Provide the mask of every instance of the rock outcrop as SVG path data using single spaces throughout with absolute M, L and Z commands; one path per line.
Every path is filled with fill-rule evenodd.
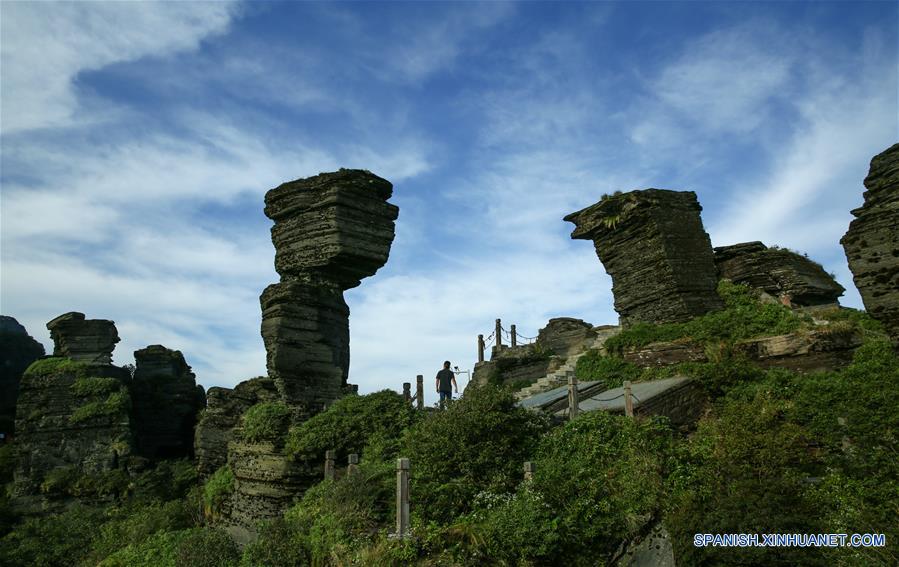
M 138 452 L 149 459 L 190 457 L 193 453 L 194 431 L 198 412 L 205 407 L 205 395 L 202 387 L 196 384 L 195 376 L 180 351 L 172 350 L 160 345 L 152 345 L 134 352 L 136 367 L 131 386 L 134 425 Z
M 781 299 L 785 303 L 797 306 L 823 305 L 836 303 L 845 290 L 822 266 L 806 257 L 787 249 L 766 246 L 761 242 L 756 241 L 728 246 L 714 248 L 714 259 L 721 278 L 727 278 L 735 283 L 744 284 Z
M 86 320 L 84 314 L 77 312 L 69 312 L 50 321 L 47 325 L 54 343 L 54 356 L 65 357 L 75 361 L 99 364 L 112 364 L 112 353 L 119 338 L 114 323 L 108 320 Z
M 841 240 L 855 284 L 859 291 L 867 311 L 874 318 L 882 322 L 892 339 L 894 346 L 899 350 L 899 144 L 896 144 L 872 159 L 869 172 L 864 181 L 865 189 L 863 206 L 852 211 L 856 218 L 851 222 L 848 230 Z
M 584 345 L 592 343 L 596 336 L 593 326 L 583 320 L 565 317 L 550 319 L 546 326 L 538 331 L 536 342 L 541 348 L 551 353 L 565 358 L 584 349 Z
M 684 321 L 724 307 L 716 291 L 718 278 L 709 237 L 703 227 L 700 215 L 701 208 L 694 193 L 655 189 L 646 189 L 605 197 L 597 203 L 580 211 L 568 215 L 563 219 L 576 224 L 571 238 L 593 240 L 597 253 L 613 283 L 614 304 L 624 327 L 637 322 L 663 323 Z
M 275 265 L 282 282 L 268 286 L 261 296 L 262 320 L 261 332 L 267 351 L 267 369 L 284 401 L 294 407 L 299 418 L 317 413 L 348 389 L 347 380 L 349 364 L 349 310 L 343 298 L 343 291 L 359 285 L 362 279 L 372 275 L 386 263 L 394 234 L 394 222 L 398 216 L 398 207 L 387 202 L 392 193 L 392 183 L 367 171 L 343 169 L 337 172 L 324 174 L 283 184 L 267 192 L 265 214 L 274 221 L 272 239 L 276 250 Z
M 234 430 L 244 412 L 257 403 L 277 401 L 279 397 L 274 381 L 264 376 L 242 382 L 233 389 L 212 386 L 206 393 L 207 406 L 196 428 L 195 441 L 195 454 L 199 475 L 206 478 L 228 462 L 228 445 L 234 438 Z
M 20 379 L 24 371 L 32 362 L 45 355 L 44 346 L 30 336 L 26 330 L 15 318 L 3 315 L 0 319 L 0 433 L 3 437 L 0 444 L 11 438 L 15 431 L 15 411 Z

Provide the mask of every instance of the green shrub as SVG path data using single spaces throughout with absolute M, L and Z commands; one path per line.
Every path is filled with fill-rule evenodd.
M 760 302 L 755 291 L 744 285 L 734 284 L 727 280 L 720 280 L 717 291 L 725 302 L 725 309 L 703 315 L 684 323 L 673 323 L 654 325 L 646 323 L 637 323 L 607 340 L 604 345 L 609 353 L 622 353 L 626 348 L 641 347 L 654 342 L 684 340 L 705 344 L 724 342 L 728 343 L 765 335 L 778 335 L 797 331 L 802 325 L 802 319 L 785 306 Z
M 155 533 L 139 543 L 128 545 L 98 563 L 98 567 L 180 567 L 177 562 L 178 554 L 182 544 L 191 536 L 193 530 L 181 530 L 179 531 L 162 531 Z
M 261 524 L 258 538 L 244 547 L 241 559 L 240 565 L 244 567 L 303 567 L 312 565 L 311 556 L 308 548 L 306 532 L 294 522 L 289 522 L 282 518 L 277 519 Z
M 90 402 L 79 407 L 70 415 L 69 419 L 70 423 L 75 424 L 80 423 L 101 417 L 108 417 L 121 415 L 127 411 L 130 405 L 130 399 L 126 391 L 117 391 L 108 395 L 106 400 Z
M 614 388 L 622 385 L 624 381 L 635 381 L 640 377 L 642 370 L 634 364 L 625 361 L 618 357 L 602 356 L 599 350 L 594 349 L 589 351 L 577 360 L 575 372 L 579 381 L 603 380 L 608 388 Z
M 46 494 L 53 495 L 70 494 L 71 490 L 75 483 L 80 477 L 80 472 L 74 467 L 60 467 L 53 469 L 46 474 L 40 485 L 40 492 Z
M 216 529 L 200 529 L 191 530 L 179 545 L 175 559 L 175 564 L 179 567 L 227 567 L 236 566 L 240 558 L 240 552 L 236 544 L 227 533 Z
M 817 312 L 815 316 L 833 323 L 847 322 L 854 328 L 860 329 L 867 332 L 881 333 L 884 331 L 883 324 L 879 321 L 870 316 L 867 312 L 845 307 L 838 307 L 836 308 Z
M 15 447 L 12 443 L 8 443 L 0 445 L 0 486 L 12 481 L 16 465 L 17 457 L 17 453 Z
M 109 377 L 102 377 L 91 376 L 87 377 L 81 377 L 77 378 L 70 388 L 74 395 L 81 397 L 94 396 L 103 396 L 119 390 L 122 385 L 120 381 L 115 378 Z
M 64 372 L 69 373 L 73 373 L 77 376 L 85 376 L 88 369 L 89 365 L 85 363 L 73 361 L 65 357 L 47 357 L 35 361 L 25 370 L 25 374 L 42 377 Z
M 225 500 L 233 493 L 235 485 L 235 478 L 231 469 L 228 465 L 224 465 L 214 472 L 206 482 L 203 489 L 203 497 L 204 511 L 207 517 L 214 518 L 218 515 Z
M 543 416 L 516 406 L 511 393 L 493 386 L 474 387 L 470 385 L 464 396 L 443 411 L 433 412 L 409 430 L 403 441 L 402 456 L 410 458 L 412 470 L 411 482 L 416 501 L 415 513 L 421 521 L 449 522 L 470 510 L 475 495 L 484 491 L 498 493 L 512 492 L 521 479 L 521 468 L 548 427 L 548 420 Z
M 289 425 L 292 410 L 285 404 L 280 402 L 262 402 L 251 407 L 242 415 L 242 435 L 245 440 L 252 442 L 259 442 L 264 441 L 277 442 L 283 439 Z
M 184 498 L 193 487 L 197 486 L 198 478 L 195 464 L 190 459 L 163 460 L 154 467 L 143 472 L 133 480 L 133 497 L 137 499 L 156 500 L 165 501 Z
M 559 518 L 540 493 L 533 490 L 531 483 L 523 484 L 516 493 L 497 505 L 485 508 L 481 506 L 468 521 L 472 523 L 472 530 L 480 535 L 468 546 L 470 558 L 495 564 L 518 565 L 536 563 L 551 563 L 560 544 Z
M 351 453 L 359 454 L 366 460 L 380 460 L 396 458 L 399 440 L 405 431 L 415 422 L 417 415 L 411 404 L 404 400 L 402 396 L 390 390 L 385 390 L 363 396 L 353 395 L 339 399 L 325 411 L 291 429 L 285 448 L 286 452 L 297 459 L 318 463 L 322 461 L 326 450 L 334 449 L 340 459 Z
M 104 516 L 102 511 L 81 506 L 76 506 L 62 512 L 44 517 L 26 519 L 0 540 L 0 565 L 70 566 L 78 564 L 85 558 Z
M 85 563 L 95 565 L 108 558 L 115 557 L 127 547 L 137 549 L 157 534 L 185 529 L 191 527 L 191 520 L 182 501 L 174 500 L 169 502 L 149 501 L 139 501 L 120 507 L 111 508 L 107 513 L 107 520 L 98 530 Z M 112 564 L 119 564 L 116 560 L 112 560 Z

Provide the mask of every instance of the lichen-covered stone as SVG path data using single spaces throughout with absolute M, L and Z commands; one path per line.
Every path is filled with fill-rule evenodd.
M 198 413 L 205 405 L 205 397 L 202 387 L 198 387 L 194 375 L 180 351 L 172 350 L 160 345 L 151 345 L 134 353 L 136 367 L 131 387 L 135 433 L 139 453 L 150 459 L 192 457 L 194 430 Z
M 18 507 L 34 512 L 47 505 L 41 485 L 53 470 L 71 469 L 79 474 L 96 474 L 124 467 L 126 458 L 134 452 L 127 386 L 130 377 L 127 371 L 116 366 L 79 363 L 59 358 L 39 360 L 23 375 L 20 386 L 16 420 L 18 455 L 13 492 Z
M 105 320 L 86 320 L 84 313 L 70 312 L 57 317 L 46 324 L 54 344 L 54 356 L 63 356 L 78 361 L 99 364 L 111 364 L 113 351 L 116 343 L 120 340 L 113 321 Z
M 882 322 L 892 339 L 894 346 L 899 350 L 899 144 L 896 144 L 872 159 L 869 172 L 864 181 L 865 189 L 863 206 L 852 211 L 855 217 L 841 241 L 845 251 L 850 269 L 867 311 L 874 318 Z
M 24 327 L 13 317 L 2 315 L 0 319 L 0 433 L 7 439 L 15 433 L 15 411 L 20 379 L 26 368 L 33 362 L 45 354 L 43 345 L 30 336 Z
M 582 320 L 567 317 L 549 319 L 546 326 L 538 331 L 536 342 L 539 347 L 548 352 L 562 357 L 566 357 L 585 350 L 585 346 L 595 340 L 596 334 L 592 325 Z
M 735 283 L 744 284 L 789 302 L 791 305 L 802 306 L 834 304 L 845 290 L 822 266 L 806 257 L 789 250 L 775 247 L 769 248 L 761 242 L 756 241 L 728 246 L 714 248 L 715 262 L 721 278 L 727 278 Z
M 349 309 L 344 300 L 342 290 L 329 286 L 290 281 L 268 286 L 261 296 L 262 318 L 261 332 L 266 349 L 268 374 L 274 381 L 283 399 L 306 414 L 315 414 L 342 395 L 342 388 L 346 385 L 349 366 Z
M 241 415 L 252 406 L 258 403 L 275 401 L 280 398 L 272 378 L 260 377 L 242 382 L 233 389 L 218 387 L 210 388 L 206 394 L 207 405 L 197 425 L 194 443 L 198 472 L 204 479 L 228 462 L 228 444 L 234 437 L 234 429 L 238 425 Z
M 596 204 L 566 216 L 564 220 L 574 223 L 576 227 L 571 236 L 575 239 L 593 240 L 597 254 L 612 279 L 615 308 L 624 326 L 639 322 L 679 322 L 722 308 L 723 304 L 716 291 L 718 280 L 710 240 L 703 227 L 700 215 L 701 208 L 694 193 L 655 189 L 646 189 L 605 197 Z
M 386 263 L 394 234 L 394 222 L 398 216 L 398 207 L 387 202 L 392 193 L 392 183 L 364 170 L 341 169 L 337 172 L 327 173 L 282 184 L 265 195 L 265 214 L 275 222 L 271 232 L 276 251 L 275 266 L 282 278 L 310 281 L 322 280 L 336 283 L 343 289 L 348 289 L 359 285 L 361 279 L 372 275 Z

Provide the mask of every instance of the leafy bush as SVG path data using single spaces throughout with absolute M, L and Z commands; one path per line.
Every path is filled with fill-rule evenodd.
M 80 478 L 80 472 L 74 467 L 58 467 L 48 472 L 45 476 L 40 485 L 40 492 L 46 494 L 54 495 L 65 494 L 69 494 L 76 481 Z
M 85 363 L 73 361 L 65 357 L 47 357 L 35 361 L 25 370 L 25 374 L 36 376 L 47 376 L 64 372 L 73 373 L 77 376 L 85 376 L 88 369 L 89 365 Z
M 126 547 L 138 548 L 157 534 L 185 529 L 191 527 L 191 521 L 183 501 L 173 500 L 168 502 L 148 501 L 136 502 L 120 507 L 110 509 L 107 514 L 107 521 L 99 528 L 85 562 L 94 565 L 117 555 Z M 118 564 L 115 559 L 111 564 Z
M 77 378 L 70 388 L 74 395 L 81 397 L 106 395 L 119 390 L 122 385 L 120 381 L 111 377 L 103 377 L 90 376 L 86 377 L 81 377 Z
M 839 323 L 843 322 L 848 323 L 854 328 L 860 329 L 867 332 L 883 332 L 884 330 L 882 323 L 870 316 L 867 312 L 845 307 L 837 307 L 832 309 L 821 311 L 815 314 L 820 318 L 828 321 L 832 323 Z
M 236 544 L 227 533 L 217 529 L 202 528 L 191 530 L 179 545 L 175 559 L 175 564 L 180 567 L 225 567 L 236 566 L 240 558 L 240 552 Z
M 15 447 L 12 443 L 6 443 L 4 444 L 0 444 L 0 486 L 13 480 L 13 476 L 16 465 L 17 454 Z
M 449 522 L 470 510 L 475 494 L 484 491 L 499 493 L 512 492 L 520 480 L 522 464 L 536 446 L 538 439 L 548 428 L 546 417 L 516 406 L 511 393 L 493 386 L 475 387 L 471 384 L 463 397 L 443 411 L 433 412 L 409 430 L 403 441 L 403 455 L 411 460 L 411 488 L 416 500 L 415 513 L 421 521 Z
M 363 396 L 353 395 L 339 399 L 325 411 L 292 428 L 288 435 L 285 451 L 297 459 L 320 462 L 326 450 L 335 449 L 339 458 L 352 453 L 360 454 L 365 460 L 382 460 L 396 458 L 399 440 L 405 431 L 415 422 L 417 415 L 411 404 L 405 401 L 401 395 L 389 390 L 385 390 Z
M 288 428 L 291 414 L 291 410 L 286 404 L 279 402 L 262 402 L 251 407 L 242 415 L 242 435 L 245 440 L 252 442 L 268 441 L 277 442 L 282 439 Z
M 206 482 L 203 489 L 203 497 L 204 511 L 207 517 L 215 518 L 221 510 L 221 506 L 227 498 L 234 490 L 235 478 L 231 469 L 228 465 L 224 465 L 215 471 Z
M 192 488 L 197 485 L 198 477 L 195 465 L 190 459 L 162 460 L 153 468 L 143 472 L 132 480 L 133 498 L 137 499 L 165 501 L 184 498 Z
M 638 367 L 617 357 L 603 356 L 599 350 L 592 349 L 577 360 L 575 371 L 579 381 L 602 380 L 610 388 L 621 386 L 624 381 L 634 381 L 641 376 L 642 370 Z
M 91 544 L 103 519 L 103 512 L 96 509 L 76 506 L 60 513 L 40 518 L 30 518 L 17 525 L 14 530 L 0 540 L 0 565 L 68 566 L 80 563 L 90 549 Z
M 181 567 L 177 562 L 178 555 L 182 545 L 192 534 L 193 530 L 181 530 L 179 531 L 161 531 L 155 533 L 139 543 L 128 545 L 98 563 L 98 567 Z
M 91 420 L 100 417 L 107 417 L 120 415 L 127 411 L 130 405 L 130 399 L 126 391 L 117 391 L 110 394 L 105 400 L 90 402 L 79 407 L 70 415 L 69 419 L 70 423 L 75 424 Z
M 654 342 L 665 341 L 688 340 L 702 344 L 725 342 L 731 343 L 740 340 L 766 335 L 776 335 L 794 332 L 802 326 L 802 319 L 786 307 L 775 304 L 761 303 L 753 290 L 747 286 L 733 283 L 727 280 L 720 280 L 717 290 L 725 303 L 725 309 L 703 315 L 684 323 L 672 323 L 656 325 L 645 323 L 638 323 L 607 340 L 604 345 L 608 352 L 621 353 L 626 348 L 641 347 Z

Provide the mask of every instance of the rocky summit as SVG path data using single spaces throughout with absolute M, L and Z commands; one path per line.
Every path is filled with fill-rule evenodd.
M 372 275 L 386 263 L 395 231 L 398 208 L 387 201 L 392 194 L 392 183 L 364 170 L 343 169 L 283 184 L 267 192 L 265 214 L 275 222 L 271 236 L 276 250 L 275 265 L 282 282 L 268 286 L 261 296 L 262 321 L 261 332 L 267 352 L 267 369 L 284 401 L 290 404 L 298 417 L 316 413 L 348 390 L 347 379 L 349 364 L 349 310 L 343 298 L 343 291 L 359 285 L 361 279 Z
M 120 341 L 113 321 L 105 320 L 86 320 L 84 313 L 70 312 L 59 316 L 47 323 L 54 345 L 54 356 L 66 357 L 76 361 L 101 364 L 110 364 L 112 360 L 112 353 L 116 344 Z
M 883 323 L 895 347 L 899 349 L 899 144 L 895 144 L 871 160 L 869 172 L 864 181 L 864 204 L 851 212 L 856 218 L 851 222 L 848 230 L 841 240 L 855 284 L 860 293 L 868 313 Z
M 604 197 L 596 204 L 566 216 L 564 220 L 576 224 L 571 238 L 593 240 L 599 258 L 612 279 L 615 308 L 624 326 L 639 322 L 679 322 L 724 307 L 716 292 L 717 276 L 710 239 L 703 227 L 700 215 L 701 208 L 695 193 L 657 189 L 646 189 Z
M 714 248 L 714 258 L 720 277 L 729 279 L 735 283 L 744 284 L 778 298 L 791 305 L 804 306 L 831 304 L 836 303 L 845 290 L 821 265 L 806 257 L 790 250 L 776 247 L 767 247 L 761 242 L 755 241 L 728 246 Z

